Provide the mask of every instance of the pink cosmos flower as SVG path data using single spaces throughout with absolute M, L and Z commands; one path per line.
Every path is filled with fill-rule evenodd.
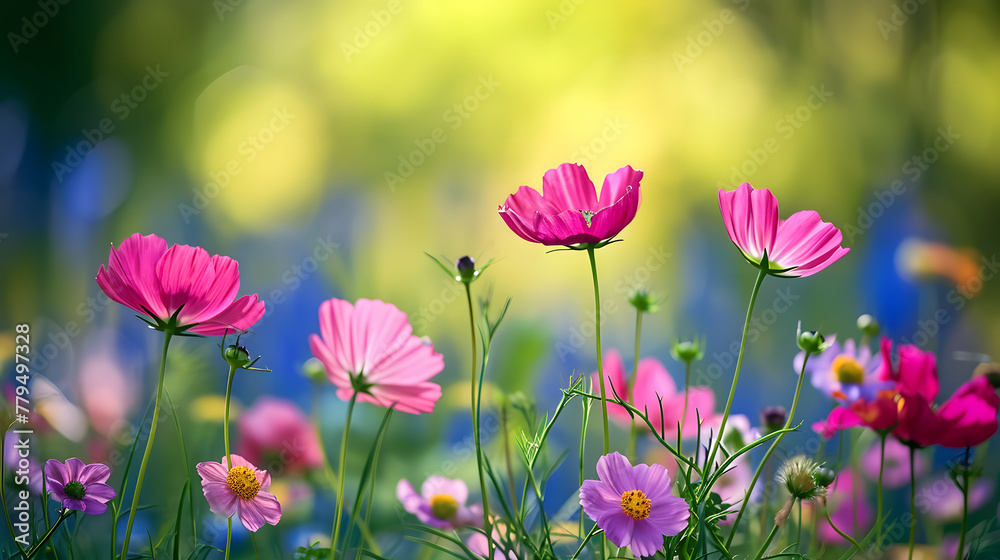
M 671 495 L 671 481 L 666 468 L 661 465 L 640 464 L 633 467 L 624 456 L 615 452 L 600 458 L 597 464 L 598 480 L 585 480 L 580 490 L 580 502 L 586 514 L 603 530 L 610 541 L 618 547 L 628 546 L 635 556 L 651 556 L 663 547 L 663 536 L 673 536 L 684 530 L 688 526 L 689 511 L 687 503 L 681 498 Z
M 847 339 L 843 345 L 836 341 L 834 336 L 829 338 L 830 346 L 820 354 L 812 356 L 806 365 L 806 371 L 810 376 L 812 385 L 824 394 L 841 402 L 851 402 L 863 397 L 869 400 L 874 400 L 880 391 L 892 389 L 895 383 L 883 377 L 880 360 L 872 356 L 871 350 L 865 345 L 858 347 L 853 339 Z M 805 352 L 800 352 L 794 359 L 793 367 L 796 374 L 802 371 Z
M 976 377 L 960 386 L 952 396 L 935 413 L 943 428 L 936 443 L 947 448 L 956 448 L 974 447 L 991 438 L 998 430 L 997 412 L 1000 407 L 1000 399 L 987 377 Z
M 281 507 L 275 496 L 268 491 L 271 484 L 270 475 L 265 471 L 258 470 L 255 466 L 239 455 L 230 455 L 233 467 L 229 469 L 225 456 L 220 463 L 210 462 L 199 463 L 196 468 L 200 476 L 204 494 L 212 512 L 227 518 L 237 514 L 244 527 L 251 532 L 257 532 L 265 523 L 276 525 L 281 517 Z
M 823 221 L 816 211 L 799 211 L 785 220 L 780 220 L 777 199 L 768 189 L 755 189 L 748 183 L 742 183 L 735 191 L 719 190 L 720 209 L 730 238 L 748 261 L 759 267 L 766 252 L 769 274 L 786 277 L 805 277 L 819 272 L 848 253 L 849 249 L 841 247 L 842 237 L 840 230 L 831 224 Z
M 55 500 L 61 502 L 64 508 L 81 511 L 90 515 L 101 515 L 107 510 L 106 502 L 114 498 L 117 493 L 106 482 L 110 475 L 110 467 L 101 463 L 85 464 L 79 458 L 70 458 L 64 463 L 54 459 L 45 462 L 45 472 L 47 489 Z
M 122 242 L 117 250 L 112 246 L 107 269 L 101 264 L 96 279 L 98 284 L 111 299 L 151 318 L 154 328 L 179 332 L 187 331 L 206 336 L 222 335 L 226 331 L 246 331 L 264 315 L 264 302 L 259 301 L 256 294 L 235 299 L 239 289 L 238 263 L 231 258 L 217 255 L 211 256 L 203 248 L 184 245 L 174 245 L 168 248 L 166 241 L 155 235 L 143 236 L 137 232 Z
M 468 538 L 465 543 L 472 552 L 484 558 L 488 556 L 488 543 L 484 534 L 479 532 L 474 532 Z M 513 550 L 507 552 L 505 557 L 501 542 L 501 535 L 494 529 L 493 534 L 494 549 L 493 560 L 518 560 L 518 557 Z
M 523 186 L 500 206 L 498 212 L 510 229 L 525 240 L 548 245 L 596 244 L 614 238 L 635 216 L 641 200 L 640 187 L 643 172 L 627 165 L 606 177 L 599 197 L 584 167 L 577 164 L 566 163 L 546 172 L 543 178 L 543 195 L 531 187 Z
M 322 303 L 319 309 L 321 335 L 311 334 L 310 343 L 313 355 L 322 362 L 329 378 L 338 389 L 337 396 L 345 401 L 356 395 L 358 400 L 411 413 L 432 412 L 442 393 L 440 386 L 428 380 L 444 369 L 443 356 L 435 352 L 432 346 L 413 334 L 406 314 L 391 304 L 376 300 L 358 299 L 356 306 L 344 300 L 332 299 Z
M 885 452 L 885 459 L 883 469 L 883 486 L 889 489 L 900 488 L 911 483 L 911 476 L 909 464 L 909 456 L 910 448 L 894 438 L 886 439 Z M 872 480 L 877 480 L 880 471 L 881 459 L 881 445 L 877 443 L 868 448 L 861 457 L 861 464 L 865 474 Z M 919 478 L 928 470 L 927 458 L 919 453 L 914 456 L 915 469 L 914 476 Z
M 257 400 L 255 404 L 241 415 L 239 420 L 240 438 L 239 454 L 254 464 L 262 464 L 277 475 L 284 471 L 293 472 L 322 467 L 323 457 L 318 439 L 312 424 L 298 406 L 288 400 L 265 396 Z
M 397 485 L 397 497 L 407 512 L 415 515 L 424 524 L 448 531 L 469 526 L 482 526 L 483 512 L 480 505 L 465 506 L 468 496 L 468 488 L 462 480 L 454 480 L 433 474 L 425 480 L 418 495 L 411 483 L 403 478 Z
M 646 411 L 646 415 L 659 433 L 661 424 L 660 401 L 662 397 L 662 424 L 667 441 L 676 437 L 677 426 L 684 414 L 684 392 L 678 390 L 674 381 L 663 364 L 655 358 L 648 357 L 640 360 L 637 370 L 634 391 L 634 407 L 641 411 Z M 619 351 L 612 349 L 604 353 L 604 369 L 609 417 L 626 426 L 631 425 L 631 417 L 626 409 L 610 401 L 616 395 L 627 402 L 632 389 L 626 379 L 623 361 Z M 695 437 L 698 432 L 697 420 L 699 413 L 703 425 L 713 413 L 715 401 L 714 392 L 708 387 L 691 387 L 688 392 L 689 398 L 687 415 L 684 419 L 682 437 Z M 599 387 L 599 378 L 596 371 L 591 376 L 594 387 Z M 645 423 L 640 420 L 638 424 L 645 427 Z

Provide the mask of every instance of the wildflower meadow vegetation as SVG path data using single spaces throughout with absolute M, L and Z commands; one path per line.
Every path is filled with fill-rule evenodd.
M 4 504 L 24 504 L 6 510 L 9 557 L 207 558 L 215 554 L 232 555 L 234 524 L 242 525 L 260 557 L 255 536 L 283 523 L 290 493 L 275 494 L 269 464 L 324 472 L 309 481 L 319 492 L 332 492 L 329 535 L 277 553 L 298 558 L 391 558 L 403 555 L 478 558 L 820 558 L 880 557 L 900 540 L 894 529 L 902 522 L 909 531 L 904 555 L 912 560 L 918 526 L 917 459 L 958 450 L 945 472 L 961 505 L 955 560 L 992 547 L 991 520 L 969 527 L 969 503 L 985 467 L 981 458 L 997 429 L 1000 377 L 996 369 L 981 369 L 946 399 L 940 399 L 936 354 L 878 335 L 878 322 L 868 314 L 858 319 L 859 341 L 801 328 L 781 343 L 799 347 L 789 382 L 795 386 L 792 402 L 760 411 L 760 423 L 733 409 L 734 397 L 752 379 L 740 378 L 749 330 L 763 282 L 806 282 L 849 255 L 840 229 L 809 209 L 782 218 L 776 196 L 746 182 L 718 192 L 719 218 L 735 248 L 714 258 L 743 260 L 756 271 L 728 393 L 719 412 L 711 388 L 691 385 L 690 366 L 703 359 L 709 337 L 673 342 L 671 357 L 685 368 L 681 386 L 659 358 L 642 354 L 643 316 L 657 311 L 657 296 L 637 287 L 628 295 L 637 320 L 630 372 L 621 351 L 603 346 L 598 257 L 626 240 L 626 230 L 641 208 L 643 172 L 628 165 L 606 176 L 599 193 L 582 165 L 567 162 L 544 173 L 541 192 L 524 185 L 499 205 L 498 214 L 513 233 L 528 242 L 587 257 L 593 286 L 596 372 L 570 372 L 556 407 L 539 416 L 523 394 L 513 406 L 526 420 L 517 431 L 503 424 L 504 453 L 491 453 L 482 445 L 484 384 L 490 375 L 491 348 L 511 307 L 511 299 L 498 306 L 479 288 L 493 261 L 480 264 L 467 255 L 452 262 L 432 257 L 428 261 L 464 290 L 469 328 L 469 417 L 474 438 L 475 476 L 467 480 L 434 474 L 422 480 L 384 481 L 378 467 L 395 453 L 382 442 L 387 431 L 412 415 L 433 414 L 444 393 L 436 380 L 448 359 L 428 338 L 415 335 L 407 314 L 381 299 L 328 299 L 319 306 L 308 343 L 316 362 L 308 366 L 320 387 L 328 382 L 347 406 L 338 448 L 325 448 L 304 412 L 279 400 L 265 400 L 243 413 L 233 413 L 233 386 L 252 374 L 271 375 L 244 345 L 267 312 L 257 294 L 240 296 L 239 262 L 198 247 L 171 244 L 154 234 L 135 233 L 111 248 L 107 263 L 97 266 L 96 283 L 110 299 L 130 309 L 163 345 L 148 415 L 175 406 L 164 391 L 172 340 L 187 336 L 217 347 L 216 368 L 228 372 L 221 423 L 222 443 L 212 458 L 190 457 L 178 422 L 174 440 L 165 443 L 155 421 L 124 448 L 128 460 L 118 469 L 72 456 L 49 458 L 40 466 L 23 453 L 26 416 L 9 421 L 2 466 L 17 475 L 2 486 Z M 144 498 L 150 462 L 171 453 L 187 473 L 171 522 L 135 530 L 142 509 L 160 507 Z M 394 488 L 401 508 L 411 517 L 402 531 L 423 549 L 384 550 L 371 526 L 376 495 Z M 545 501 L 556 467 L 577 456 L 578 494 L 553 514 Z M 826 441 L 847 430 L 858 437 L 841 438 L 837 453 L 790 454 L 781 446 L 786 434 L 810 429 Z M 570 407 L 580 407 L 577 448 L 553 445 L 548 436 Z M 361 445 L 352 439 L 354 412 L 362 407 L 383 411 L 373 441 Z M 909 515 L 893 518 L 882 504 L 888 486 L 910 489 Z M 199 518 L 207 514 L 225 521 L 225 541 L 197 537 Z M 801 391 L 819 391 L 830 401 L 829 413 L 799 410 Z M 295 461 L 281 457 L 282 445 L 293 439 L 304 448 Z M 877 475 L 875 487 L 863 488 L 857 474 L 862 464 Z M 598 459 L 585 451 L 590 431 L 601 434 Z M 348 472 L 351 454 L 367 456 L 359 472 Z M 855 449 L 865 437 L 876 442 L 875 451 Z M 30 356 L 16 366 L 27 376 Z M 81 529 L 95 536 L 74 543 Z M 863 505 L 873 498 L 877 504 L 874 515 Z M 235 453 L 231 425 L 239 432 Z

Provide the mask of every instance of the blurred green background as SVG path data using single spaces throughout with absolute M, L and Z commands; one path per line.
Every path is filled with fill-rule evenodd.
M 498 259 L 476 288 L 514 299 L 488 378 L 506 392 L 523 391 L 549 408 L 571 373 L 594 370 L 592 289 L 585 257 L 527 244 L 507 229 L 495 210 L 520 184 L 541 188 L 541 174 L 565 161 L 583 163 L 594 181 L 626 164 L 644 170 L 642 207 L 620 242 L 597 253 L 606 303 L 605 346 L 621 348 L 630 365 L 634 318 L 624 296 L 632 286 L 648 286 L 664 300 L 661 312 L 647 319 L 642 348 L 679 372 L 667 351 L 672 337 L 707 336 L 709 352 L 698 379 L 725 393 L 753 273 L 729 242 L 717 209 L 717 191 L 747 181 L 776 193 L 784 215 L 811 208 L 843 229 L 850 254 L 827 271 L 806 280 L 767 280 L 760 304 L 791 302 L 791 312 L 775 312 L 748 355 L 748 381 L 735 408 L 754 419 L 761 406 L 790 402 L 795 323 L 852 338 L 857 315 L 872 312 L 888 334 L 939 352 L 945 396 L 1000 348 L 1000 299 L 995 284 L 1000 192 L 1000 6 L 990 1 L 682 2 L 572 0 L 531 2 L 383 1 L 345 2 L 17 0 L 0 6 L 6 39 L 0 75 L 0 332 L 29 321 L 45 361 L 35 374 L 51 379 L 70 403 L 81 403 L 90 381 L 81 381 L 81 365 L 99 344 L 109 344 L 133 395 L 119 415 L 137 421 L 150 394 L 157 341 L 123 307 L 100 303 L 94 277 L 109 248 L 137 230 L 231 256 L 241 262 L 242 293 L 260 293 L 269 313 L 245 342 L 274 373 L 240 378 L 237 393 L 248 406 L 261 393 L 281 394 L 306 408 L 318 400 L 328 449 L 334 449 L 344 406 L 328 391 L 314 391 L 301 374 L 320 301 L 330 297 L 383 299 L 399 306 L 446 357 L 445 396 L 437 414 L 397 423 L 379 497 L 392 510 L 391 484 L 404 475 L 418 482 L 452 460 L 469 475 L 466 318 L 460 295 L 424 254 Z M 197 397 L 223 391 L 225 369 L 207 340 L 178 345 L 178 372 L 167 382 L 184 417 L 195 425 Z M 191 444 L 198 461 L 221 456 L 220 431 Z M 375 432 L 379 411 L 362 411 L 359 446 Z M 46 456 L 65 456 L 57 439 L 47 440 Z M 9 361 L 13 335 L 0 340 Z M 576 490 L 567 483 L 554 508 Z M 825 412 L 826 402 L 812 393 L 811 404 Z

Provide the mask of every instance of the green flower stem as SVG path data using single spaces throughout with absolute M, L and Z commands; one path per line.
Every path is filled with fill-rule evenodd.
M 969 495 L 970 479 L 968 475 L 962 475 L 963 483 L 961 487 L 963 497 L 963 508 L 960 532 L 960 538 L 955 559 L 958 560 L 962 560 L 964 552 L 965 541 L 967 530 L 968 511 Z
M 598 372 L 600 383 L 601 406 L 603 426 L 603 455 L 609 454 L 609 428 L 605 382 L 605 377 L 603 373 L 601 334 L 601 310 L 599 286 L 594 249 L 592 246 L 587 248 L 592 272 L 595 297 L 595 317 L 596 345 Z
M 159 414 L 164 384 L 165 369 L 168 347 L 173 334 L 169 329 L 164 331 L 164 342 L 161 357 L 157 388 L 150 430 L 140 467 L 128 519 L 122 548 L 121 558 L 124 560 L 127 556 L 131 533 L 139 503 L 145 473 L 151 454 L 159 420 Z
M 885 455 L 886 433 L 882 433 L 880 447 L 880 463 L 878 480 L 877 485 L 877 514 L 876 521 L 878 525 L 876 544 L 881 545 L 883 536 L 882 534 L 883 516 L 883 478 Z
M 916 449 L 911 446 L 909 450 L 909 461 L 911 484 L 910 492 L 911 502 L 910 515 L 911 513 L 908 559 L 912 560 L 915 541 L 916 522 L 915 489 L 915 457 Z
M 861 545 L 853 538 L 849 535 L 840 530 L 834 523 L 831 517 L 829 512 L 829 508 L 824 504 L 823 508 L 826 519 L 831 528 L 841 536 L 847 540 L 852 543 L 852 545 L 857 547 L 859 551 L 863 550 Z
M 731 545 L 749 501 L 754 488 L 770 457 L 779 445 L 786 433 L 787 432 L 783 432 L 776 437 L 763 458 L 754 475 L 741 503 L 740 509 L 731 531 L 727 540 L 727 547 Z M 811 352 L 806 351 L 804 356 L 802 368 L 800 372 L 795 391 L 792 404 L 785 424 L 782 429 L 786 430 L 790 428 L 793 422 L 805 374 L 806 368 Z M 762 508 L 766 509 L 767 503 L 766 501 L 762 504 Z M 720 429 L 720 440 L 722 433 Z M 765 492 L 767 487 L 765 482 Z
M 232 470 L 233 466 L 231 457 L 229 431 L 232 389 L 235 376 L 236 366 L 230 363 L 228 376 L 225 401 L 224 422 L 224 448 L 227 465 L 227 472 Z M 229 559 L 231 547 L 232 525 L 232 518 L 229 517 L 227 527 L 227 537 L 225 553 L 225 560 Z
M 483 465 L 483 456 L 479 423 L 479 406 L 477 406 L 477 372 L 476 368 L 477 348 L 475 316 L 471 296 L 471 287 L 469 282 L 464 283 L 469 313 L 471 345 L 472 356 L 471 360 L 470 393 L 470 403 L 478 472 L 483 504 L 483 526 L 487 542 L 488 553 L 487 558 L 493 558 L 494 552 L 494 545 L 490 523 L 489 497 L 485 480 Z
M 684 403 L 680 427 L 678 434 L 678 453 L 682 453 L 681 445 L 680 442 L 682 441 L 683 431 L 686 420 L 688 410 L 689 400 L 690 376 L 691 361 L 687 360 L 685 362 L 685 374 L 684 397 Z
M 745 352 L 750 320 L 757 297 L 762 283 L 767 274 L 768 266 L 766 260 L 761 265 L 752 292 L 746 315 L 735 372 L 719 429 L 705 464 L 706 472 L 710 472 L 714 464 L 714 460 L 724 434 L 732 406 Z M 710 488 L 706 487 L 700 499 L 704 500 L 708 498 Z
M 640 353 L 642 322 L 642 318 L 643 312 L 637 308 L 636 316 L 635 345 L 633 369 L 627 398 L 629 403 L 634 406 L 635 402 L 634 395 L 638 369 L 638 365 L 640 358 Z M 630 428 L 628 451 L 627 457 L 631 460 L 635 462 L 636 441 L 638 432 L 634 417 L 632 418 Z
M 802 550 L 802 528 L 803 524 L 802 509 L 802 500 L 798 500 L 798 519 L 797 528 L 798 532 L 797 539 L 797 544 L 796 544 L 798 552 L 801 554 Z
M 350 428 L 353 410 L 357 397 L 356 391 L 349 401 L 347 414 L 342 439 L 340 450 L 339 464 L 337 474 L 338 484 L 338 488 L 336 500 L 336 510 L 335 519 L 332 531 L 330 555 L 329 560 L 335 560 L 343 509 L 343 503 L 346 475 L 346 462 Z
M 60 516 L 55 523 L 37 543 L 26 552 L 25 556 L 26 560 L 30 560 L 36 554 L 43 549 L 44 545 L 46 544 L 57 529 L 65 519 L 73 515 L 75 511 L 64 508 L 62 508 L 60 512 Z
M 760 560 L 781 527 L 775 524 L 772 529 L 762 546 L 753 560 Z

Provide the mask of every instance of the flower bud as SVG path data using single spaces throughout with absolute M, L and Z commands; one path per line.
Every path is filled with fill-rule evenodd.
M 857 320 L 857 326 L 864 336 L 868 338 L 874 338 L 879 334 L 880 326 L 873 316 L 869 314 L 862 314 Z
M 797 331 L 797 344 L 800 349 L 808 353 L 820 353 L 826 349 L 825 339 L 822 334 L 816 331 L 802 331 L 800 321 Z
M 817 485 L 825 488 L 830 486 L 834 481 L 836 477 L 836 473 L 832 469 L 826 468 L 817 469 L 815 478 Z
M 455 266 L 459 274 L 459 278 L 462 282 L 469 283 L 474 279 L 476 275 L 475 262 L 473 258 L 469 256 L 463 256 L 456 261 Z
M 325 367 L 319 359 L 314 357 L 307 360 L 303 365 L 303 372 L 306 377 L 318 384 L 322 384 L 328 382 L 328 378 L 326 374 Z
M 704 340 L 700 341 L 696 339 L 692 341 L 681 341 L 675 340 L 671 348 L 671 355 L 675 360 L 689 364 L 694 361 L 699 361 L 703 359 L 704 355 Z
M 761 423 L 763 430 L 765 436 L 783 428 L 787 420 L 787 412 L 785 408 L 780 406 L 765 407 L 760 413 Z
M 235 368 L 242 368 L 251 362 L 249 354 L 245 346 L 229 345 L 225 350 L 223 354 L 225 361 L 231 366 Z
M 629 292 L 628 301 L 640 312 L 653 313 L 659 310 L 659 301 L 654 298 L 649 290 L 636 288 Z

